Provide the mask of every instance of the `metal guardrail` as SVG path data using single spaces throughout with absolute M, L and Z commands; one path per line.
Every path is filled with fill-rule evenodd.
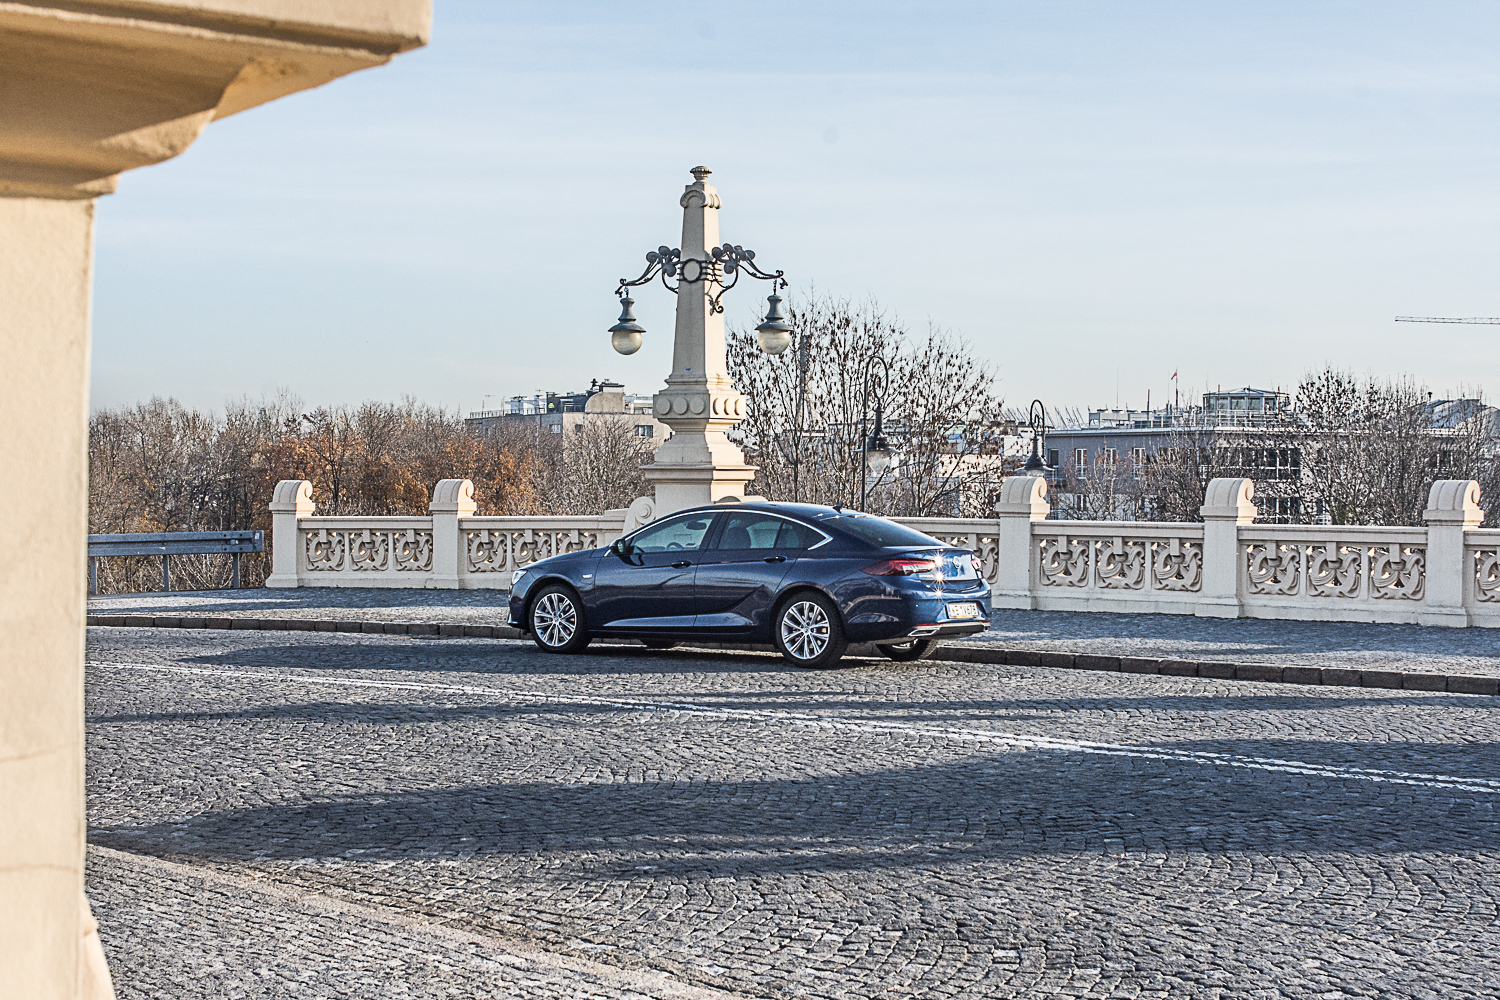
M 240 556 L 244 553 L 264 552 L 264 532 L 260 530 L 241 530 L 237 531 L 94 534 L 88 535 L 90 594 L 98 594 L 97 561 L 102 558 L 124 556 L 161 556 L 163 591 L 171 591 L 169 558 L 173 555 L 198 554 L 232 554 L 232 588 L 238 589 L 240 585 Z

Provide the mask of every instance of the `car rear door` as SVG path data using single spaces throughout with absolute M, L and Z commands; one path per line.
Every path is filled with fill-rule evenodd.
M 758 510 L 732 510 L 721 514 L 722 525 L 717 531 L 713 545 L 702 554 L 696 578 L 696 601 L 700 609 L 694 631 L 732 633 L 751 632 L 768 626 L 775 595 L 790 566 L 807 547 L 824 537 L 821 533 L 788 518 Z

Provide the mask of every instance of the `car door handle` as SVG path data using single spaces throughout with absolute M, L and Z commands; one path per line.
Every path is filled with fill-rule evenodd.
M 784 562 L 786 557 L 778 555 L 778 556 L 765 557 L 764 561 L 768 563 L 779 563 Z
M 693 564 L 689 561 L 681 561 L 679 562 L 675 562 L 671 564 L 671 568 L 686 568 Z

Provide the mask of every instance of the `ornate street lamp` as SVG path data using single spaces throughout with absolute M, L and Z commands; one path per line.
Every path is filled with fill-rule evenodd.
M 1046 426 L 1046 416 L 1043 404 L 1038 400 L 1033 400 L 1029 412 L 1029 422 L 1033 433 L 1032 452 L 1023 467 L 1024 474 L 1031 477 L 1046 477 L 1052 471 L 1046 464 L 1042 457 L 1042 448 Z
M 708 182 L 708 167 L 692 167 L 693 182 L 685 187 L 677 202 L 684 212 L 679 247 L 661 246 L 646 255 L 647 268 L 635 280 L 621 279 L 616 289 L 622 307 L 618 321 L 609 331 L 614 348 L 625 355 L 638 351 L 645 330 L 632 314 L 633 301 L 626 291 L 658 279 L 677 297 L 671 367 L 661 390 L 652 397 L 652 414 L 671 431 L 641 471 L 655 493 L 644 512 L 656 518 L 690 507 L 740 496 L 757 471 L 726 433 L 746 417 L 746 400 L 730 380 L 721 296 L 745 275 L 772 283 L 766 316 L 756 329 L 761 349 L 774 354 L 785 350 L 791 339 L 791 328 L 780 311 L 781 299 L 775 292 L 788 286 L 782 271 L 763 271 L 755 261 L 755 252 L 719 240 L 719 213 L 722 202 L 717 188 Z
M 760 348 L 767 354 L 778 355 L 785 351 L 791 342 L 791 327 L 781 312 L 782 298 L 775 293 L 777 288 L 785 289 L 787 285 L 783 271 L 764 272 L 754 263 L 755 251 L 726 243 L 710 248 L 710 260 L 682 256 L 680 249 L 663 246 L 646 254 L 647 267 L 636 280 L 621 278 L 615 294 L 620 298 L 622 309 L 619 321 L 609 329 L 614 350 L 626 356 L 639 350 L 644 329 L 636 320 L 631 310 L 634 302 L 625 289 L 647 284 L 659 277 L 665 287 L 677 295 L 682 284 L 710 283 L 713 288 L 708 297 L 711 314 L 723 313 L 722 295 L 737 284 L 743 274 L 773 282 L 766 317 L 756 328 Z M 671 278 L 677 278 L 677 284 L 668 283 Z

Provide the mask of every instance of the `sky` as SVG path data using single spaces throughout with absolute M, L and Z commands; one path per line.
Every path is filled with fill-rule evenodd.
M 289 390 L 311 406 L 409 397 L 468 413 L 535 390 L 578 391 L 602 377 L 650 394 L 670 369 L 673 296 L 658 285 L 635 296 L 646 344 L 630 358 L 610 349 L 616 280 L 640 273 L 647 249 L 680 243 L 680 192 L 698 163 L 714 169 L 723 239 L 755 249 L 761 265 L 786 270 L 794 293 L 874 300 L 919 336 L 934 326 L 963 338 L 991 365 L 1008 404 L 1086 407 L 1161 405 L 1176 370 L 1183 399 L 1211 387 L 1287 388 L 1325 363 L 1379 377 L 1408 375 L 1441 394 L 1500 386 L 1499 327 L 1393 323 L 1395 315 L 1499 316 L 1500 5 L 1489 3 L 920 2 L 681 4 L 436 0 L 432 43 L 389 64 L 216 122 L 178 159 L 126 174 L 98 211 L 92 405 L 97 409 L 168 396 L 202 410 Z M 728 322 L 753 326 L 766 301 L 760 283 L 725 296 Z

